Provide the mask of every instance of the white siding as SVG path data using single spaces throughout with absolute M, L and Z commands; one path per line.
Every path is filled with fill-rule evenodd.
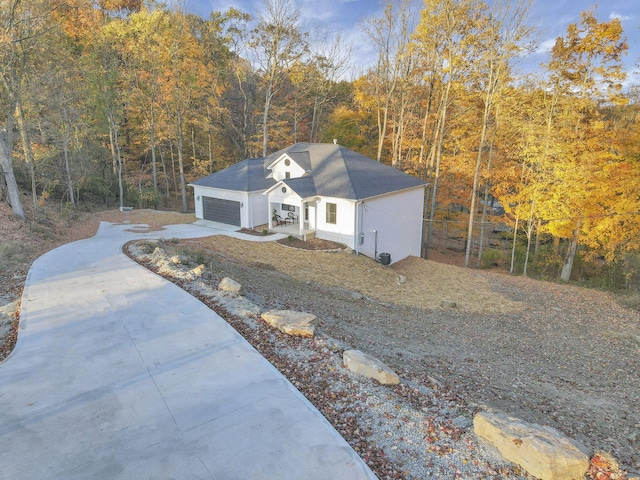
M 297 178 L 301 177 L 305 174 L 305 170 L 292 160 L 291 160 L 289 156 L 285 154 L 282 158 L 277 161 L 271 170 L 273 178 L 277 181 L 279 181 L 286 178 L 286 172 L 289 172 L 291 178 Z M 285 164 L 288 159 L 290 164 L 289 167 Z
M 357 246 L 357 251 L 367 256 L 374 257 L 376 253 L 376 235 L 373 231 L 377 231 L 377 256 L 381 253 L 390 253 L 392 264 L 408 256 L 420 256 L 421 248 L 424 187 L 413 189 L 368 200 L 358 207 L 360 218 L 358 228 L 362 236 L 363 243 Z
M 260 225 L 269 224 L 270 215 L 267 197 L 263 195 L 261 190 L 256 192 L 252 192 L 248 194 L 248 201 L 245 205 L 249 205 L 249 209 L 242 209 L 243 226 L 245 226 L 244 219 L 245 212 L 247 216 L 247 228 L 253 228 Z
M 355 201 L 329 197 L 323 197 L 317 207 L 317 228 L 316 237 L 322 239 L 334 241 L 345 244 L 350 248 L 354 249 L 354 229 Z M 336 204 L 336 224 L 326 223 L 327 202 Z

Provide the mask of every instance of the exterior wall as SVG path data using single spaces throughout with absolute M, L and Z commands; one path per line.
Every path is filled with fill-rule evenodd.
M 251 228 L 268 222 L 268 212 L 267 199 L 259 192 L 250 192 L 252 193 L 198 186 L 193 186 L 194 190 L 195 206 L 195 216 L 200 219 L 204 219 L 203 204 L 203 198 L 204 196 L 236 201 L 243 203 L 240 210 L 241 216 L 241 227 Z
M 257 191 L 248 193 L 248 202 L 244 203 L 250 207 L 248 208 L 242 208 L 241 211 L 243 226 L 245 228 L 244 215 L 247 214 L 247 221 L 246 228 L 253 228 L 261 225 L 268 224 L 270 218 L 268 201 L 266 196 L 262 195 L 262 191 Z
M 286 218 L 289 212 L 281 209 L 282 204 L 288 204 L 296 207 L 295 213 L 302 219 L 304 212 L 300 212 L 301 202 L 301 198 L 286 186 L 287 192 L 282 192 L 280 187 L 270 192 L 268 196 L 268 217 L 267 220 L 270 221 L 274 208 L 277 214 Z M 267 202 L 267 196 L 262 195 L 265 199 Z
M 275 164 L 271 170 L 273 178 L 277 181 L 279 181 L 286 178 L 286 172 L 290 172 L 290 178 L 297 178 L 301 177 L 305 174 L 305 170 L 292 160 L 285 154 L 282 159 L 281 159 Z M 284 162 L 289 159 L 290 164 L 288 167 Z
M 360 237 L 356 250 L 361 254 L 374 258 L 376 254 L 376 234 L 373 230 L 377 231 L 377 256 L 381 253 L 390 253 L 392 264 L 408 256 L 420 256 L 421 248 L 424 190 L 422 186 L 417 188 L 367 200 L 358 206 L 358 215 L 357 226 Z
M 322 197 L 316 208 L 316 237 L 322 239 L 334 241 L 345 244 L 350 248 L 354 249 L 354 229 L 355 201 L 328 197 Z M 327 223 L 326 219 L 327 203 L 333 203 L 337 205 L 336 218 L 336 224 Z

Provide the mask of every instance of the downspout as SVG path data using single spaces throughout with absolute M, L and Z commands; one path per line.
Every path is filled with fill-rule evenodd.
M 378 231 L 374 229 L 370 232 L 374 233 L 374 259 L 377 263 L 379 260 L 378 261 L 377 249 Z
M 363 244 L 364 239 L 364 235 L 362 231 L 362 201 L 357 201 L 355 205 L 356 213 L 355 217 L 354 232 L 354 252 L 359 255 L 359 246 Z

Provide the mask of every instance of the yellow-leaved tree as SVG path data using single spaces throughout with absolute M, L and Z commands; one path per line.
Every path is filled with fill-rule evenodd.
M 594 224 L 593 220 L 611 213 L 606 205 L 611 203 L 607 197 L 611 187 L 608 176 L 600 174 L 606 166 L 620 161 L 620 154 L 612 134 L 612 125 L 602 113 L 602 107 L 623 103 L 620 91 L 624 73 L 620 59 L 627 49 L 620 21 L 616 19 L 599 23 L 593 10 L 582 13 L 580 24 L 570 24 L 565 36 L 558 38 L 552 50 L 550 62 L 546 66 L 549 76 L 548 84 L 545 90 L 549 96 L 546 113 L 545 147 L 539 162 L 539 174 L 535 207 L 548 232 L 568 242 L 561 278 L 564 282 L 570 279 L 575 256 L 581 238 L 588 235 Z

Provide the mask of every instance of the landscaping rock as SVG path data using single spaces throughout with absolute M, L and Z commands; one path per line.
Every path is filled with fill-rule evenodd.
M 309 313 L 286 310 L 272 310 L 267 312 L 262 313 L 261 318 L 268 324 L 286 334 L 290 335 L 308 337 L 313 337 L 315 328 L 313 324 L 317 317 Z
M 519 465 L 532 475 L 542 480 L 564 480 L 583 479 L 589 466 L 589 457 L 570 439 L 551 427 L 527 423 L 519 419 L 496 413 L 480 412 L 474 418 L 474 430 L 476 434 L 486 440 L 497 448 L 504 458 Z
M 358 350 L 347 350 L 343 352 L 343 363 L 349 370 L 376 380 L 382 384 L 398 384 L 400 380 L 398 375 L 386 365 L 382 362 L 375 358 Z
M 242 285 L 238 282 L 228 277 L 224 277 L 220 282 L 218 286 L 218 289 L 226 292 L 233 293 L 240 295 L 242 294 Z
M 0 306 L 0 315 L 12 316 L 18 309 L 18 301 L 14 301 L 7 304 Z
M 12 327 L 13 315 L 17 312 L 18 308 L 18 300 L 5 305 L 0 306 L 0 346 L 4 344 L 5 337 L 8 336 L 11 331 Z
M 205 266 L 206 265 L 202 264 L 186 272 L 182 277 L 183 278 L 188 281 L 193 281 L 201 277 L 205 269 Z
M 170 263 L 171 263 L 175 265 L 185 264 L 189 261 L 186 257 L 178 255 L 174 255 L 169 258 Z

